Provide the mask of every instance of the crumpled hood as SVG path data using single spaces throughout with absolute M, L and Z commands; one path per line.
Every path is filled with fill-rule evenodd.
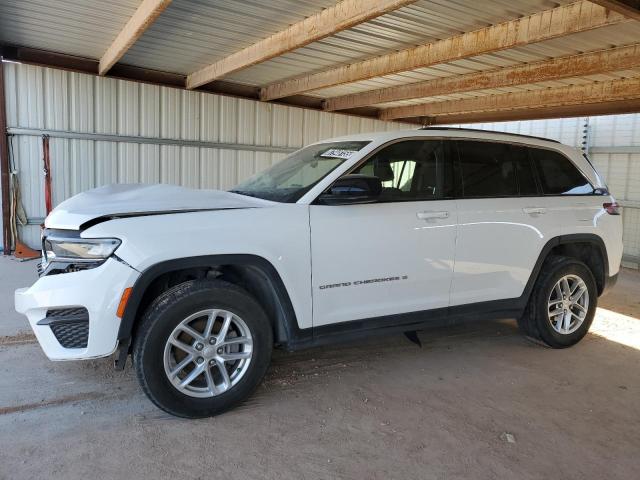
M 114 184 L 87 191 L 68 199 L 57 206 L 44 221 L 46 228 L 79 230 L 83 224 L 98 219 L 164 213 L 175 213 L 187 211 L 229 209 L 266 207 L 274 204 L 274 202 L 217 190 L 199 190 L 171 185 Z

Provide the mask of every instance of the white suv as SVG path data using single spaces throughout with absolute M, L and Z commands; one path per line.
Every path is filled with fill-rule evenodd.
M 516 318 L 525 334 L 558 349 L 573 345 L 585 335 L 593 319 L 598 297 L 615 281 L 622 255 L 622 225 L 617 204 L 589 160 L 577 150 L 552 141 L 518 135 L 449 128 L 347 136 L 310 145 L 227 192 L 195 190 L 166 185 L 113 185 L 82 193 L 60 204 L 46 219 L 39 279 L 32 287 L 15 291 L 16 310 L 26 315 L 46 355 L 54 361 L 108 356 L 118 349 L 116 367 L 122 368 L 130 352 L 143 390 L 158 407 L 178 416 L 199 417 L 217 414 L 245 399 L 260 382 L 268 367 L 273 346 L 295 349 L 379 333 L 414 332 L 429 326 L 492 318 Z

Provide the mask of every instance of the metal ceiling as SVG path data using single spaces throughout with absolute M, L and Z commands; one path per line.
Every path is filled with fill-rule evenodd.
M 225 77 L 224 81 L 255 87 L 332 68 L 532 14 L 573 2 L 568 0 L 419 0 L 414 3 L 249 68 L 243 69 Z M 188 74 L 257 42 L 309 16 L 335 4 L 337 0 L 174 0 L 127 52 L 119 63 L 165 72 Z M 0 44 L 25 46 L 98 60 L 138 6 L 142 0 L 0 0 Z M 308 97 L 326 98 L 391 86 L 492 69 L 625 45 L 640 41 L 640 22 L 629 21 L 624 23 L 499 52 L 309 92 Z M 602 75 L 579 77 L 514 87 L 485 90 L 389 103 L 380 106 L 387 107 L 455 99 L 640 76 L 640 69 Z
M 284 55 L 229 76 L 228 80 L 251 85 L 260 85 L 312 72 L 416 45 L 525 15 L 571 1 L 552 2 L 545 0 L 479 0 L 470 5 L 469 0 L 420 0 L 414 4 L 407 6 Z M 229 0 L 221 1 L 176 0 L 136 43 L 124 58 L 123 62 L 154 69 L 190 73 L 283 29 L 297 21 L 335 3 L 329 0 L 298 1 L 284 0 L 242 2 Z
M 440 65 L 349 84 L 315 91 L 310 93 L 322 97 L 332 97 L 392 86 L 481 71 L 527 63 L 630 44 L 634 41 L 640 41 L 640 22 L 628 22 L 624 24 L 602 28 L 591 31 L 507 50 L 492 54 L 481 55 Z M 567 85 L 566 81 L 562 81 L 563 85 Z M 247 69 L 243 73 L 247 72 L 252 69 Z
M 475 0 L 420 0 L 415 3 L 321 40 L 282 56 L 236 73 L 226 79 L 250 85 L 260 85 L 401 49 L 512 19 L 572 2 L 568 0 Z M 163 71 L 188 74 L 285 28 L 291 24 L 334 4 L 336 0 L 174 0 L 125 55 L 122 63 Z M 27 46 L 95 59 L 99 59 L 141 2 L 135 0 L 0 0 L 0 43 Z M 403 80 L 422 79 L 418 74 L 407 74 Z
M 190 73 L 275 33 L 325 8 L 334 5 L 336 0 L 318 0 L 230 1 L 177 0 L 172 3 L 127 53 L 121 62 L 148 68 L 186 74 Z M 255 82 L 243 82 L 254 85 L 259 84 L 257 77 Z
M 25 46 L 96 59 L 101 56 L 138 7 L 141 0 L 111 0 L 107 2 L 98 0 L 0 0 L 0 43 Z

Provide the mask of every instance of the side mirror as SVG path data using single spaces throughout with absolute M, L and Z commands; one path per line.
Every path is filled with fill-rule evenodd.
M 324 193 L 320 195 L 319 200 L 322 204 L 329 205 L 343 205 L 348 204 L 371 203 L 377 201 L 382 191 L 382 183 L 379 177 L 357 174 L 347 175 L 340 178 Z

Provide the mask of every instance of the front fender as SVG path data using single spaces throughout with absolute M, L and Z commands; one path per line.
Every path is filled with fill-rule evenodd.
M 312 327 L 310 238 L 309 223 L 309 206 L 297 204 L 281 204 L 273 207 L 194 212 L 115 219 L 95 225 L 82 233 L 82 237 L 117 237 L 123 242 L 115 254 L 141 273 L 154 272 L 161 265 L 174 265 L 170 262 L 188 264 L 198 259 L 226 256 L 246 256 L 263 259 L 276 272 L 289 296 L 299 327 L 303 329 Z

